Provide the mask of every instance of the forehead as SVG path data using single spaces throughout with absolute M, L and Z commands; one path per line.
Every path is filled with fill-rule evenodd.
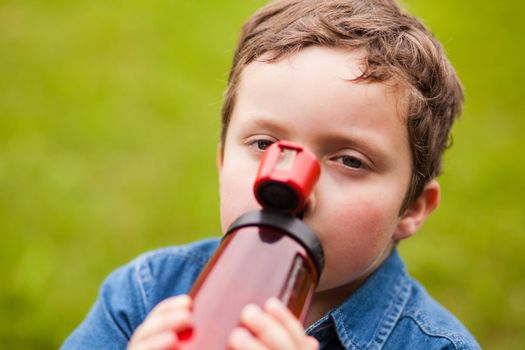
M 365 68 L 365 61 L 367 57 L 367 53 L 365 49 L 351 49 L 340 47 L 327 47 L 316 45 L 301 49 L 297 51 L 284 53 L 280 55 L 272 51 L 265 53 L 247 66 L 254 66 L 260 63 L 284 63 L 290 66 L 298 69 L 302 66 L 314 67 L 317 66 L 326 68 L 326 72 L 340 76 L 346 79 L 354 79 L 360 76 L 363 72 Z
M 302 105 L 306 102 L 311 108 L 312 113 L 317 110 L 322 113 L 322 106 L 329 107 L 333 105 L 338 105 L 342 116 L 346 115 L 345 111 L 363 108 L 373 108 L 379 110 L 389 109 L 388 113 L 397 117 L 402 126 L 406 126 L 405 98 L 406 92 L 400 87 L 404 84 L 395 83 L 393 79 L 387 81 L 379 82 L 362 78 L 366 54 L 365 50 L 351 50 L 340 48 L 331 48 L 313 46 L 301 50 L 293 54 L 272 61 L 268 60 L 269 56 L 264 56 L 246 66 L 241 73 L 236 92 L 236 110 L 245 102 L 253 102 L 253 105 L 261 105 L 265 102 L 273 102 L 274 106 L 296 108 L 294 101 Z

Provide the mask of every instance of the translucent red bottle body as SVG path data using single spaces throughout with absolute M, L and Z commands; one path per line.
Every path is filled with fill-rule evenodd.
M 308 228 L 299 219 L 285 218 L 293 223 L 280 228 L 271 217 L 276 214 L 251 212 L 246 221 L 228 233 L 212 258 L 197 280 L 190 293 L 193 299 L 194 326 L 191 332 L 184 335 L 185 339 L 180 348 L 184 350 L 227 349 L 228 337 L 232 329 L 240 324 L 239 319 L 242 308 L 248 304 L 253 303 L 262 307 L 270 297 L 278 297 L 302 322 L 306 318 L 309 305 L 319 278 L 319 264 L 310 250 L 298 241 L 297 237 L 288 231 L 295 231 L 301 235 L 305 235 L 303 230 Z M 273 220 L 271 226 L 264 223 L 269 220 Z M 307 233 L 306 241 L 310 238 Z
M 241 310 L 248 304 L 256 304 L 262 307 L 269 298 L 275 297 L 281 300 L 300 321 L 305 320 L 313 294 L 324 266 L 324 257 L 322 247 L 316 235 L 297 216 L 304 208 L 308 198 L 320 174 L 320 167 L 314 155 L 300 146 L 287 142 L 281 141 L 270 146 L 263 156 L 254 185 L 254 196 L 264 209 L 243 214 L 232 224 L 214 255 L 198 278 L 190 292 L 193 302 L 193 312 L 194 321 L 192 330 L 181 335 L 182 340 L 179 350 L 225 350 L 231 330 L 240 325 Z

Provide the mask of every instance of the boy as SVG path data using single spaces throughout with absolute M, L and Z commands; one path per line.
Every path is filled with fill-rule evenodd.
M 453 120 L 460 113 L 463 92 L 455 73 L 436 40 L 416 19 L 404 13 L 393 0 L 343 0 L 311 1 L 290 0 L 275 2 L 261 9 L 245 25 L 233 62 L 222 113 L 222 134 L 217 156 L 220 175 L 221 221 L 223 231 L 241 214 L 258 206 L 250 191 L 262 152 L 276 140 L 289 140 L 305 146 L 317 156 L 321 164 L 321 176 L 303 214 L 303 219 L 319 237 L 324 247 L 326 262 L 304 331 L 298 321 L 276 300 L 269 300 L 263 309 L 249 304 L 241 314 L 241 326 L 230 334 L 231 349 L 479 349 L 475 340 L 457 320 L 428 296 L 422 287 L 408 276 L 395 248 L 397 242 L 413 236 L 439 202 L 440 187 L 435 178 L 440 172 L 440 157 L 446 146 Z M 156 349 L 177 349 L 177 332 L 191 327 L 191 299 L 185 295 L 218 244 L 217 240 L 208 240 L 181 247 L 168 248 L 147 254 L 113 273 L 104 283 L 98 300 L 86 319 L 64 344 L 63 349 L 101 348 Z

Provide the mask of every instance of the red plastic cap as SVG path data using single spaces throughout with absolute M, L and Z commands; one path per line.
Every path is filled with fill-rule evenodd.
M 263 155 L 256 178 L 254 186 L 254 194 L 259 203 L 266 209 L 272 209 L 287 213 L 294 215 L 302 211 L 308 198 L 320 175 L 320 166 L 315 156 L 309 151 L 303 147 L 287 141 L 281 141 L 273 144 L 267 149 Z

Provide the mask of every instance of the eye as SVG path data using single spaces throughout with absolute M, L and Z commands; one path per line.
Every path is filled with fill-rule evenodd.
M 266 140 L 257 140 L 256 145 L 258 149 L 262 150 L 266 150 L 270 145 L 274 143 L 274 141 Z
M 261 139 L 256 139 L 249 142 L 249 145 L 254 148 L 258 151 L 264 151 L 272 144 L 277 141 L 271 139 L 267 139 L 259 138 Z
M 337 158 L 336 161 L 337 162 L 347 167 L 355 169 L 361 169 L 366 168 L 366 166 L 364 162 L 360 159 L 356 157 L 347 155 L 344 155 Z

